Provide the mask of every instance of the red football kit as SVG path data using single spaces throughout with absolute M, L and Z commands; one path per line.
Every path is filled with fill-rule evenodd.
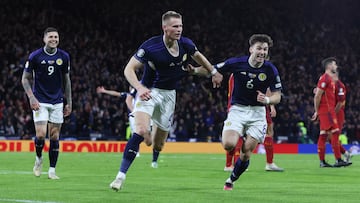
M 341 107 L 339 111 L 335 114 L 337 115 L 338 126 L 341 132 L 345 119 L 345 111 L 344 113 L 345 108 L 346 92 L 346 88 L 342 81 L 338 80 L 335 85 L 336 103 L 341 103 Z
M 320 100 L 320 104 L 318 110 L 317 110 L 320 123 L 320 130 L 324 130 L 326 131 L 339 128 L 336 116 L 335 109 L 336 102 L 335 95 L 335 84 L 331 77 L 331 76 L 326 73 L 320 77 L 320 78 L 317 85 L 317 88 L 322 89 L 324 92 Z

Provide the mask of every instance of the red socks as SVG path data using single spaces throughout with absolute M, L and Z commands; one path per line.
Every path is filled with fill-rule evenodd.
M 228 167 L 232 166 L 232 159 L 234 154 L 235 148 L 234 149 L 229 152 L 230 151 L 226 151 L 226 167 Z
M 273 157 L 274 153 L 273 146 L 273 138 L 271 137 L 265 137 L 264 144 L 265 149 L 266 153 L 266 157 L 267 163 L 271 164 L 272 162 L 273 164 Z
M 331 137 L 331 143 L 332 149 L 334 153 L 334 155 L 336 159 L 337 160 L 341 158 L 340 147 L 339 138 L 339 134 L 340 134 L 338 130 L 337 132 L 333 133 Z
M 318 145 L 318 154 L 320 161 L 326 160 L 325 159 L 325 152 L 326 144 L 327 136 L 329 135 L 325 134 L 320 134 L 318 140 L 317 147 Z
M 226 153 L 226 167 L 229 167 L 233 165 L 233 163 L 235 164 L 237 160 L 240 156 L 240 152 L 242 147 L 243 141 L 244 140 L 240 137 L 237 144 L 234 149 L 229 152 L 228 150 Z

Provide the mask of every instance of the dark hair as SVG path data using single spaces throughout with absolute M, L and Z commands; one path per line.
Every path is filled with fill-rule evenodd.
M 258 42 L 265 43 L 267 43 L 269 47 L 272 47 L 273 45 L 273 41 L 269 35 L 265 34 L 254 34 L 250 37 L 249 41 L 249 45 L 251 46 Z
M 329 64 L 333 62 L 337 62 L 337 59 L 334 57 L 330 57 L 323 59 L 321 62 L 322 69 L 323 67 L 326 71 L 326 68 Z
M 181 14 L 178 13 L 174 11 L 169 11 L 165 12 L 162 16 L 162 24 L 164 25 L 166 20 L 170 19 L 171 17 L 178 18 L 182 19 L 182 18 Z
M 56 28 L 52 27 L 47 27 L 44 32 L 44 37 L 47 33 L 52 32 L 58 32 L 58 30 Z

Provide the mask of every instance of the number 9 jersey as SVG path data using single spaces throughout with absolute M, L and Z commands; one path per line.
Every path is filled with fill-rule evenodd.
M 46 52 L 45 48 L 40 48 L 30 54 L 28 59 L 26 62 L 24 71 L 28 72 L 33 74 L 33 91 L 35 96 L 40 103 L 45 103 L 54 104 L 63 103 L 63 78 L 65 74 L 69 73 L 70 69 L 70 57 L 68 53 L 62 50 L 57 48 L 55 52 L 52 54 Z

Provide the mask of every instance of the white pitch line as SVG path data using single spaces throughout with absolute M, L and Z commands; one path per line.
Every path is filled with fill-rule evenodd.
M 60 202 L 44 201 L 27 200 L 14 199 L 0 199 L 1 202 L 13 202 L 28 203 L 60 203 Z
M 0 170 L 0 175 L 16 174 L 23 174 L 27 175 L 29 174 L 33 174 L 33 172 L 31 171 L 16 171 L 4 170 Z M 42 174 L 47 174 L 47 172 L 42 172 Z

